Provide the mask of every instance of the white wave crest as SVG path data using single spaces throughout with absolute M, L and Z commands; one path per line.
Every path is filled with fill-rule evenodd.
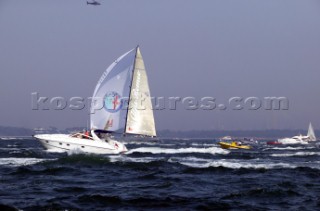
M 17 140 L 19 138 L 9 137 L 1 137 L 0 139 L 3 140 Z
M 141 157 L 135 158 L 119 155 L 115 155 L 117 156 L 107 156 L 110 158 L 110 162 L 127 162 L 144 163 L 149 163 L 155 161 L 163 160 L 166 158 L 162 157 Z
M 128 145 L 128 144 L 133 145 L 148 145 L 153 146 L 157 145 L 166 146 L 174 146 L 177 144 L 165 144 L 161 143 L 149 142 L 138 142 L 134 141 L 136 142 L 122 142 L 123 144 Z
M 143 147 L 139 148 L 133 149 L 127 152 L 126 154 L 131 154 L 137 152 L 143 153 L 162 154 L 169 154 L 188 153 L 199 153 L 216 154 L 227 154 L 230 152 L 227 150 L 215 147 L 205 148 L 192 148 L 194 147 L 186 148 L 181 148 L 175 149 L 169 148 L 151 147 Z
M 43 150 L 49 153 L 65 153 L 66 151 L 62 149 L 56 148 L 51 148 L 53 149 L 49 149 Z
M 222 167 L 230 169 L 242 169 L 240 168 L 249 169 L 294 169 L 300 167 L 307 167 L 315 169 L 320 169 L 319 165 L 320 161 L 312 162 L 299 162 L 295 163 L 283 162 L 276 162 L 276 161 L 256 159 L 244 161 L 239 159 L 218 159 L 220 160 L 200 158 L 191 156 L 189 157 L 171 157 L 168 159 L 165 157 L 142 157 L 134 158 L 126 156 L 120 155 L 109 156 L 111 162 L 124 162 L 145 163 L 149 163 L 153 161 L 161 161 L 159 160 L 166 161 L 172 163 L 178 163 L 189 167 L 196 168 Z
M 217 144 L 210 144 L 202 143 L 204 144 L 195 143 L 190 144 L 193 146 L 207 146 L 212 147 L 213 146 L 217 146 Z
M 19 148 L 0 148 L 0 150 L 6 151 L 19 150 L 21 149 Z
M 69 156 L 74 155 L 83 154 L 87 154 L 87 153 L 78 148 L 73 148 L 75 149 L 68 150 L 67 153 Z M 66 152 L 65 150 L 64 152 Z
M 292 150 L 302 150 L 309 149 L 313 149 L 316 147 L 275 147 L 271 148 L 267 148 L 262 151 L 271 150 L 289 150 L 287 151 Z
M 23 166 L 32 165 L 41 162 L 51 160 L 53 159 L 49 159 L 31 158 L 18 158 L 10 157 L 8 158 L 0 158 L 0 165 L 3 166 L 10 166 L 14 167 Z
M 167 161 L 172 162 L 179 161 L 179 162 L 183 161 L 184 162 L 209 162 L 213 160 L 211 159 L 200 158 L 196 157 L 190 156 L 188 157 L 172 157 Z
M 309 156 L 320 155 L 320 152 L 295 152 L 297 153 L 292 153 L 276 154 L 271 154 L 272 157 L 287 157 L 302 156 Z
M 249 169 L 270 169 L 291 168 L 295 168 L 298 166 L 287 163 L 260 163 L 253 160 L 244 162 L 245 161 L 237 160 L 230 160 L 222 159 L 220 160 L 213 160 L 205 162 L 205 160 L 198 162 L 182 161 L 178 161 L 180 164 L 195 168 L 200 168 L 219 167 L 223 167 L 231 169 L 238 169 L 242 168 Z
M 7 140 L 5 141 L 14 140 L 25 140 L 28 139 L 26 140 L 31 139 L 33 138 L 30 136 L 20 136 L 16 137 L 12 136 L 13 137 L 0 137 L 1 140 Z

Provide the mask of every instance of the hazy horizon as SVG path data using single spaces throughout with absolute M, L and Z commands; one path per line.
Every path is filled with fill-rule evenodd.
M 138 0 L 134 1 L 114 0 L 101 0 L 102 5 L 98 6 L 87 5 L 85 1 L 74 0 L 64 1 L 32 0 L 28 1 L 2 0 L 0 4 L 0 67 L 1 71 L 0 88 L 0 126 L 16 126 L 29 128 L 54 126 L 58 128 L 85 126 L 89 118 L 87 111 L 34 111 L 31 106 L 31 93 L 38 92 L 40 96 L 52 97 L 59 96 L 69 98 L 74 96 L 91 97 L 95 86 L 102 73 L 116 58 L 139 44 L 146 67 L 152 96 L 177 97 L 192 96 L 198 98 L 209 96 L 217 99 L 217 104 L 226 102 L 231 97 L 287 97 L 290 103 L 289 110 L 267 111 L 262 109 L 255 111 L 214 110 L 210 111 L 196 110 L 186 110 L 178 106 L 177 110 L 168 110 L 155 111 L 156 128 L 161 131 L 166 129 L 179 131 L 196 130 L 216 130 L 307 129 L 310 121 L 316 129 L 320 129 L 319 107 L 320 101 L 320 85 L 318 81 L 320 77 L 320 4 L 317 0 L 301 1 L 297 0 L 239 1 L 194 0 L 156 1 Z

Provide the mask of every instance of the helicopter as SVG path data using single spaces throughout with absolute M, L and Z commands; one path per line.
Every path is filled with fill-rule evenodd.
M 91 5 L 98 6 L 102 4 L 100 3 L 95 0 L 89 0 L 91 1 L 87 1 L 87 5 Z

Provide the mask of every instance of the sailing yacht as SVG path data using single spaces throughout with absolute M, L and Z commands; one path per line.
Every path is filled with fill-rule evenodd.
M 310 122 L 308 130 L 308 134 L 305 136 L 301 135 L 301 134 L 297 136 L 291 137 L 293 138 L 288 138 L 278 139 L 278 143 L 283 144 L 308 144 L 309 142 L 316 141 L 316 137 L 314 131 L 314 130 L 311 123 Z
M 102 75 L 95 88 L 93 95 L 90 114 L 90 125 L 91 131 L 86 133 L 62 134 L 43 134 L 35 136 L 46 149 L 51 149 L 58 151 L 80 150 L 87 153 L 104 154 L 119 154 L 127 151 L 126 145 L 115 139 L 117 135 L 121 140 L 121 135 L 130 134 L 155 137 L 156 133 L 155 125 L 147 76 L 144 63 L 139 46 L 119 57 L 116 61 L 112 63 Z

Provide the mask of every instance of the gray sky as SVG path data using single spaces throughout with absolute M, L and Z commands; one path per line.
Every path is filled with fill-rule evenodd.
M 9 0 L 0 0 L 0 97 L 0 125 L 29 127 L 54 126 L 60 128 L 86 125 L 89 118 L 86 111 L 31 111 L 31 92 L 38 92 L 42 96 L 60 96 L 68 98 L 74 96 L 90 97 L 99 78 L 105 69 L 120 55 L 140 44 L 147 70 L 152 96 L 191 96 L 198 97 L 211 96 L 217 98 L 217 103 L 224 103 L 233 96 L 250 97 L 284 96 L 290 100 L 289 111 L 235 111 L 231 110 L 221 111 L 217 109 L 212 111 L 185 111 L 181 105 L 177 111 L 155 111 L 157 129 L 187 130 L 214 129 L 245 129 L 298 128 L 307 129 L 307 125 L 310 120 L 316 128 L 320 129 L 320 91 L 320 2 L 316 0 L 283 0 L 247 1 L 227 0 L 223 1 L 211 0 L 160 0 L 156 1 L 144 0 L 101 0 L 102 6 L 87 6 L 85 0 L 31 0 L 27 1 Z

